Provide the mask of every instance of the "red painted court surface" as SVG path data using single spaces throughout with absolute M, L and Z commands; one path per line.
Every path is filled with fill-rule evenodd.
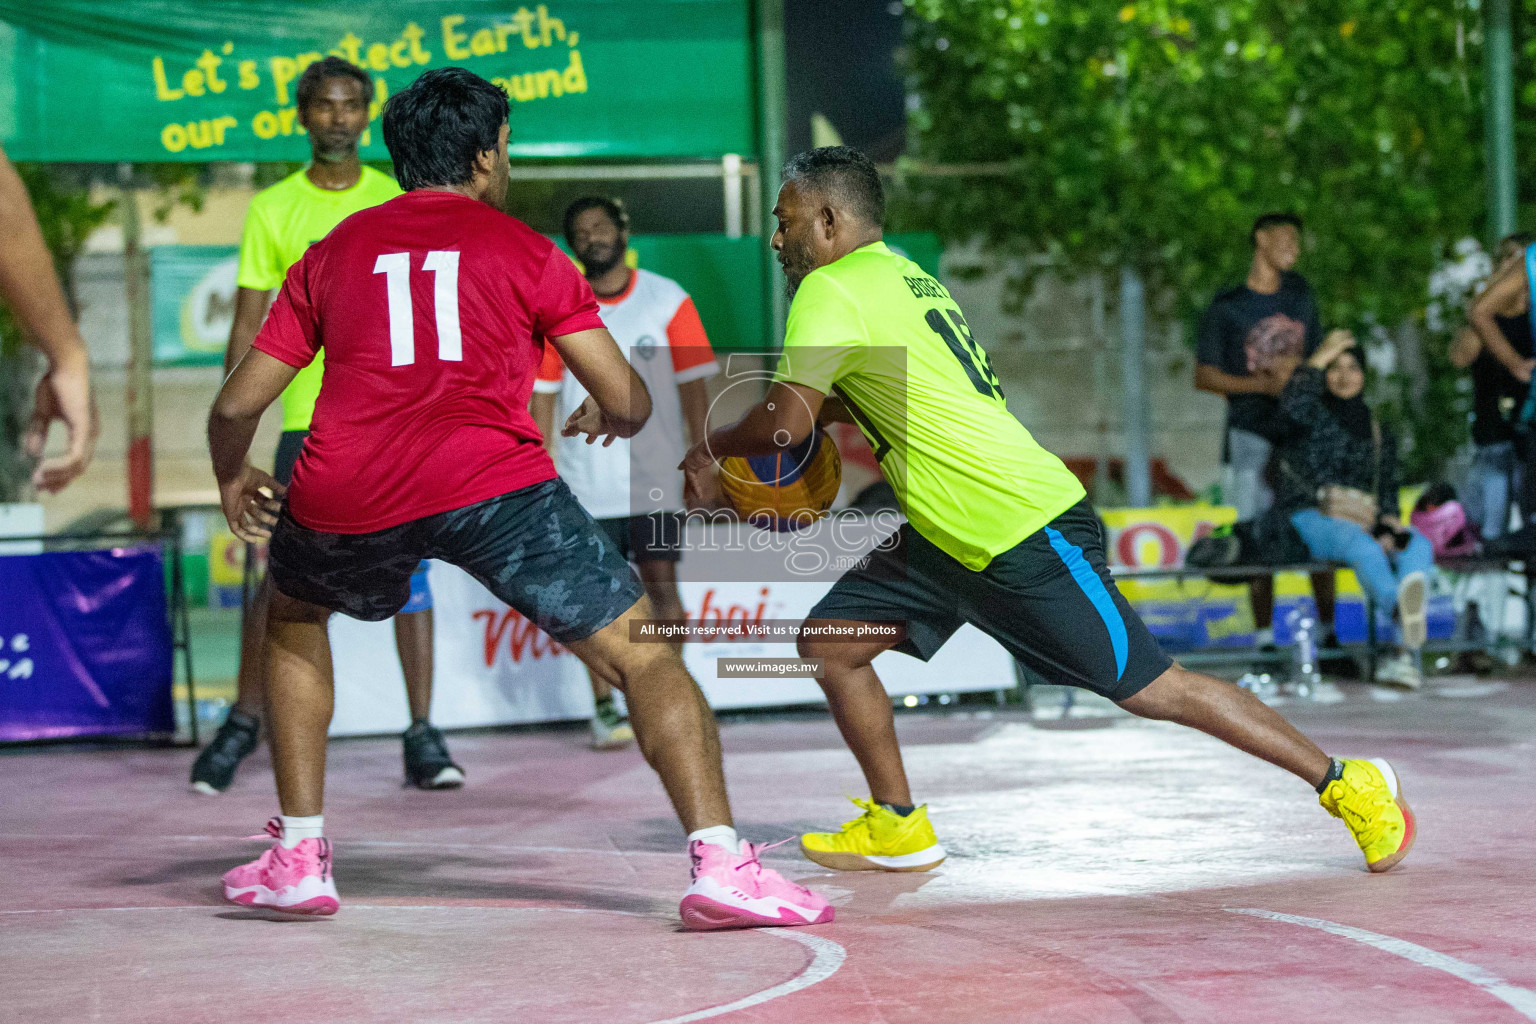
M 1346 686 L 1344 702 L 1286 709 L 1332 752 L 1392 758 L 1420 817 L 1421 839 L 1398 871 L 1369 876 L 1342 825 L 1323 813 L 1307 786 L 1192 732 L 1112 715 L 1052 724 L 1019 711 L 901 717 L 910 771 L 952 858 L 929 875 L 827 874 L 782 846 L 769 862 L 835 898 L 839 920 L 821 928 L 713 934 L 679 932 L 675 904 L 687 881 L 680 832 L 653 777 L 636 753 L 592 754 L 577 731 L 479 733 L 452 739 L 470 784 L 457 794 L 402 790 L 397 740 L 335 743 L 326 815 L 344 907 L 330 920 L 281 920 L 221 903 L 219 873 L 261 849 L 245 840 L 276 809 L 264 754 L 253 757 L 229 795 L 207 799 L 184 789 L 189 752 L 50 749 L 0 755 L 0 1021 L 612 1022 L 1290 1022 L 1516 1022 L 1536 1019 L 1536 811 L 1536 684 L 1461 680 L 1390 702 Z M 857 812 L 841 795 L 862 792 L 855 766 L 824 717 L 733 721 L 722 730 L 740 831 L 759 842 L 837 824 Z

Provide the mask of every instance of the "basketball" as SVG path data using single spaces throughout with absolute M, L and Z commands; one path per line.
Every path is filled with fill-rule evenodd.
M 803 528 L 826 515 L 838 492 L 841 480 L 841 460 L 837 447 L 829 436 L 817 428 L 804 442 L 773 455 L 721 459 L 721 487 L 728 500 L 743 520 L 756 527 L 777 532 L 789 532 Z

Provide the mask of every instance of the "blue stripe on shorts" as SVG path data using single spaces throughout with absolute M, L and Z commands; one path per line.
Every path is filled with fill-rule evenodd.
M 1088 563 L 1080 548 L 1068 542 L 1059 531 L 1047 525 L 1045 530 L 1051 545 L 1065 564 L 1076 582 L 1094 606 L 1109 632 L 1116 663 L 1117 681 L 1124 675 L 1129 651 L 1129 641 L 1124 622 L 1103 581 Z

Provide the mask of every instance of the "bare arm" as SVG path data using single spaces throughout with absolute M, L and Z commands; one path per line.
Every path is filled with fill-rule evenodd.
M 248 464 L 248 452 L 262 414 L 297 375 L 297 369 L 262 351 L 253 349 L 242 359 L 224 383 L 212 407 L 208 422 L 208 442 L 223 509 L 233 533 L 251 543 L 269 536 L 279 507 L 277 499 L 286 489 L 266 473 Z
M 1335 329 L 1328 334 L 1322 345 L 1307 359 L 1306 364 L 1314 369 L 1325 370 L 1332 361 L 1345 351 L 1355 346 L 1356 341 L 1351 332 L 1341 329 Z
M 1470 367 L 1482 350 L 1482 343 L 1476 331 L 1467 325 L 1456 332 L 1448 348 L 1448 358 L 1452 365 L 1460 370 Z
M 588 398 L 568 420 L 561 431 L 566 437 L 586 433 L 590 444 L 604 434 L 609 437 L 631 437 L 643 427 L 651 414 L 651 400 L 645 384 L 627 361 L 609 332 L 600 328 L 551 338 L 547 341 L 556 347 L 564 363 L 589 393 Z
M 1494 318 L 1495 313 L 1520 297 L 1521 292 L 1529 286 L 1523 260 L 1512 265 L 1504 272 L 1495 276 L 1486 289 L 1473 303 L 1468 314 L 1469 322 L 1487 350 L 1521 382 L 1530 382 L 1536 360 L 1524 359 L 1518 354 L 1499 329 Z
M 678 385 L 678 392 L 687 432 L 687 441 L 692 445 L 704 439 L 708 432 L 708 421 L 709 399 L 706 379 L 698 379 Z
M 687 442 L 692 446 L 708 437 L 709 429 L 708 423 L 709 401 L 707 383 L 704 378 L 677 385 L 687 433 Z M 710 471 L 697 475 L 691 480 L 685 479 L 685 503 L 690 508 L 710 509 L 720 506 L 721 494 L 718 477 L 711 466 Z
M 84 354 L 84 345 L 69 311 L 55 269 L 23 182 L 12 164 L 0 151 L 0 270 L 0 289 L 16 316 L 31 333 L 33 342 L 47 355 L 51 363 Z
M 224 371 L 227 377 L 250 349 L 271 304 L 271 292 L 239 286 L 236 293 L 234 317 L 224 359 Z
M 716 458 L 771 454 L 800 443 L 810 435 L 826 397 L 823 393 L 801 384 L 774 382 L 763 400 L 750 408 L 737 422 L 711 431 L 706 442 Z
M 89 386 L 89 363 L 86 347 L 71 316 L 49 252 L 24 185 L 14 167 L 0 149 L 0 291 L 32 341 L 47 357 L 50 369 L 37 387 L 32 414 L 24 438 L 24 449 L 31 458 L 41 458 L 52 420 L 61 419 L 68 430 L 67 454 L 43 461 L 34 471 L 33 485 L 46 492 L 57 492 L 82 473 L 92 458 L 98 426 Z
M 708 437 L 694 445 L 680 465 L 685 473 L 685 496 L 701 493 L 705 485 L 704 475 L 711 470 L 717 458 L 772 454 L 800 443 L 810 436 L 826 397 L 824 393 L 803 385 L 775 381 L 764 399 L 752 407 L 735 423 L 710 431 Z
M 555 439 L 554 420 L 557 394 L 535 392 L 530 399 L 530 413 L 543 439 L 544 446 L 553 458 L 555 451 Z
M 835 395 L 830 395 L 825 398 L 818 415 L 818 423 L 823 426 L 833 423 L 847 423 L 857 425 L 841 398 Z
M 1234 376 L 1208 364 L 1196 364 L 1194 383 L 1196 389 L 1224 396 L 1244 394 L 1262 394 L 1277 395 L 1286 382 L 1283 378 L 1277 379 L 1273 374 L 1257 373 L 1246 376 Z

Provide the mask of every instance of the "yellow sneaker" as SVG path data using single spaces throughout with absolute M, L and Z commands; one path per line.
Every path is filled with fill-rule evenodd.
M 1345 822 L 1364 854 L 1370 872 L 1384 872 L 1396 865 L 1407 855 L 1416 838 L 1416 819 L 1402 794 L 1400 780 L 1388 762 L 1381 759 L 1343 761 L 1343 777 L 1330 782 L 1320 797 L 1320 803 L 1329 813 Z
M 931 870 L 943 862 L 947 854 L 938 842 L 928 818 L 926 805 L 917 807 L 911 814 L 904 817 L 871 800 L 849 798 L 865 813 L 843 825 L 840 832 L 803 834 L 801 838 L 802 853 L 811 861 L 836 870 L 876 870 L 910 872 Z

